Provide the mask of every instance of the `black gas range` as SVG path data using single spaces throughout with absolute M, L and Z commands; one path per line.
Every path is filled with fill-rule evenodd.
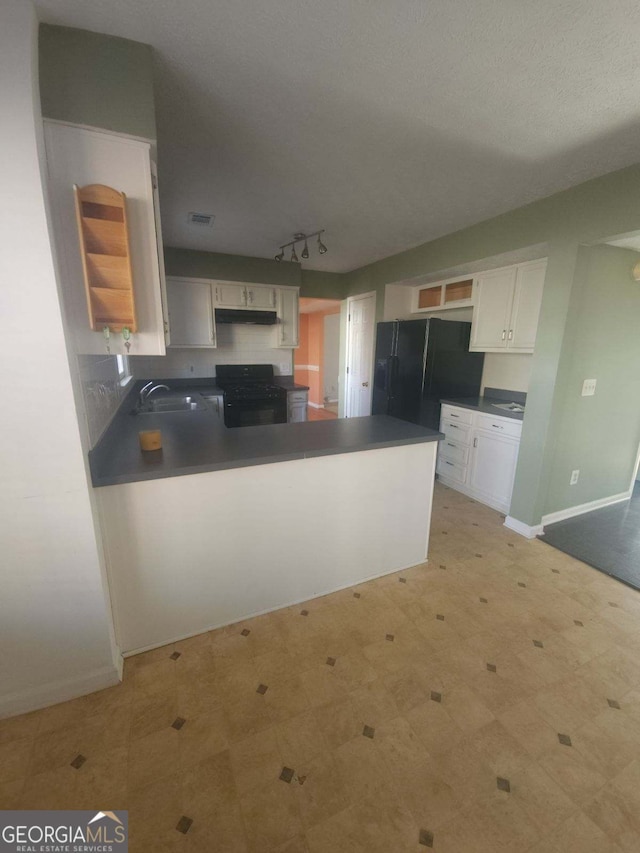
M 216 384 L 223 390 L 224 410 L 224 422 L 227 427 L 235 427 L 282 423 L 287 423 L 287 390 L 274 383 L 273 365 L 216 365 Z

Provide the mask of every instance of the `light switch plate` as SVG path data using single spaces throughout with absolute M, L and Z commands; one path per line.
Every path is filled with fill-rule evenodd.
M 597 380 L 595 379 L 585 379 L 583 383 L 582 390 L 582 396 L 591 396 L 595 395 L 596 384 Z
M 570 479 L 570 485 L 574 485 L 577 484 L 579 477 L 579 473 L 580 473 L 579 469 L 576 469 L 572 471 Z

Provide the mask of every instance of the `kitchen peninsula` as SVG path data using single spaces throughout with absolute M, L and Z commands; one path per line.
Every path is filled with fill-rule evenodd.
M 127 654 L 164 644 L 261 613 L 303 601 L 423 562 L 427 555 L 433 487 L 439 433 L 387 416 L 227 429 L 209 401 L 201 410 L 134 416 L 126 403 L 89 459 L 100 511 L 117 637 L 122 653 Z M 138 430 L 157 428 L 162 430 L 163 450 L 145 454 L 138 447 Z

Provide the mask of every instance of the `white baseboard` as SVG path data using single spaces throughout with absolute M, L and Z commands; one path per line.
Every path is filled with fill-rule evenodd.
M 313 408 L 318 409 L 324 409 L 324 404 L 315 403 L 310 401 L 308 401 L 307 405 Z
M 510 516 L 505 519 L 504 526 L 526 537 L 531 539 L 544 533 L 544 526 L 565 520 L 599 509 L 629 500 L 631 496 L 631 491 L 629 491 L 565 509 L 560 511 L 542 516 L 541 524 L 532 526 L 526 524 Z
M 547 514 L 542 517 L 542 526 L 569 519 L 573 517 L 625 501 L 630 499 L 632 492 L 629 491 L 575 506 L 553 513 Z
M 119 666 L 109 666 L 79 678 L 45 684 L 25 691 L 14 693 L 0 699 L 0 719 L 33 711 L 56 704 L 116 685 L 120 682 L 121 676 L 118 670 L 123 668 Z
M 528 525 L 511 516 L 507 516 L 504 522 L 504 526 L 529 539 L 535 538 L 543 532 L 543 524 L 532 526 Z

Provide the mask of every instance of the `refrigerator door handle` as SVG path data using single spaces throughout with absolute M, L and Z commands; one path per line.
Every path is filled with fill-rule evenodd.
M 385 380 L 385 384 L 384 388 L 387 398 L 390 394 L 392 385 L 392 376 L 393 366 L 395 362 L 395 357 L 392 355 L 387 357 L 386 361 Z

